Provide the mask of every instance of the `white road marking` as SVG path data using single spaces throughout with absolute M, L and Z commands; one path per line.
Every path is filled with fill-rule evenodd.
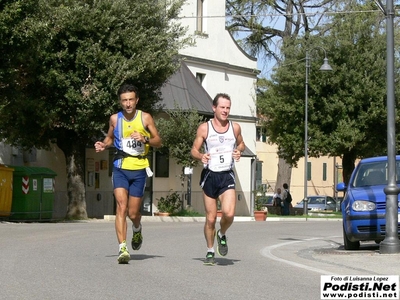
M 337 273 L 334 273 L 324 270 L 312 267 L 298 263 L 281 258 L 278 257 L 272 254 L 272 250 L 273 250 L 280 247 L 285 246 L 292 244 L 310 241 L 323 239 L 327 239 L 326 237 L 324 238 L 315 238 L 307 239 L 299 241 L 292 241 L 274 245 L 266 247 L 260 250 L 261 255 L 262 255 L 267 258 L 294 266 L 300 268 L 326 275 L 334 275 Z

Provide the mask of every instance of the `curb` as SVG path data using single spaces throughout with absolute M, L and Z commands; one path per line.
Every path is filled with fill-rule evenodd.
M 205 217 L 191 217 L 171 216 L 142 216 L 142 221 L 145 222 L 200 222 L 204 223 L 205 221 Z M 238 222 L 249 221 L 254 221 L 254 217 L 235 216 L 234 220 Z M 105 215 L 104 218 L 105 221 L 115 221 L 115 215 Z M 217 218 L 218 220 L 221 218 Z
M 205 223 L 205 217 L 192 217 L 170 216 L 142 216 L 142 221 L 145 222 L 200 222 Z M 342 218 L 291 218 L 267 217 L 266 222 L 288 221 L 295 222 L 318 221 L 342 221 Z M 235 216 L 234 222 L 242 222 L 255 221 L 254 217 L 248 216 Z M 104 215 L 104 221 L 115 221 L 115 215 Z M 218 216 L 217 221 L 221 220 Z

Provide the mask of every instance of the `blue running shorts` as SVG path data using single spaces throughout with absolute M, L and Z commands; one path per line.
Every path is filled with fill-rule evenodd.
M 207 169 L 203 169 L 200 180 L 200 185 L 207 196 L 216 199 L 228 189 L 235 189 L 235 176 L 232 170 L 220 172 L 214 172 Z
M 130 196 L 137 197 L 143 197 L 146 183 L 146 179 L 147 175 L 146 173 L 146 169 L 136 170 L 126 170 L 118 168 L 114 166 L 112 176 L 113 188 L 123 188 L 127 190 Z

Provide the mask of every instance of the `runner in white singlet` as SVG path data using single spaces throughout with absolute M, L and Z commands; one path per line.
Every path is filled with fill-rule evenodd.
M 200 184 L 203 190 L 203 195 L 206 214 L 206 219 L 204 229 L 204 233 L 207 245 L 207 252 L 204 264 L 212 266 L 215 262 L 214 240 L 216 235 L 217 241 L 217 252 L 222 256 L 227 255 L 228 251 L 227 240 L 225 234 L 233 222 L 236 204 L 235 177 L 233 170 L 234 162 L 239 160 L 245 147 L 239 124 L 228 120 L 231 104 L 230 96 L 221 93 L 216 95 L 213 101 L 214 118 L 207 122 L 201 124 L 198 128 L 191 152 L 192 157 L 202 162 L 204 166 L 201 176 Z M 222 216 L 220 220 L 220 229 L 216 232 L 215 227 L 217 216 L 217 199 L 219 199 L 221 206 Z M 204 153 L 200 152 L 204 145 Z

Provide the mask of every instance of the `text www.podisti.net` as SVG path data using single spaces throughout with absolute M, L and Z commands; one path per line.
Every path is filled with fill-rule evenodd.
M 371 276 L 359 275 L 321 275 L 321 299 L 363 299 L 367 300 L 378 299 L 399 299 L 399 275 L 375 275 Z

